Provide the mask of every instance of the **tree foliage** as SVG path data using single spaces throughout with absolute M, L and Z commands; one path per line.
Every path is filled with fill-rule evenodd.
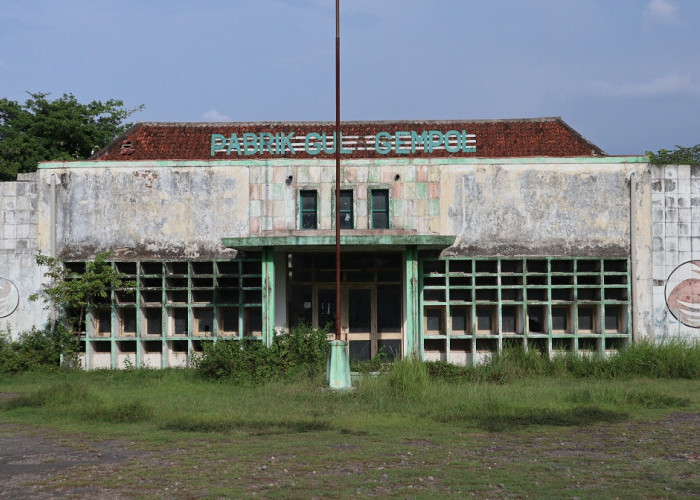
M 117 288 L 130 288 L 136 285 L 132 281 L 124 281 L 124 275 L 116 270 L 107 260 L 111 254 L 107 252 L 102 252 L 97 254 L 94 260 L 86 262 L 84 271 L 78 272 L 66 267 L 61 260 L 41 254 L 35 256 L 37 264 L 45 268 L 44 277 L 48 279 L 39 293 L 30 295 L 30 300 L 37 300 L 41 297 L 47 301 L 47 307 L 55 306 L 70 314 L 63 314 L 64 327 L 72 334 L 76 334 L 81 331 L 89 308 L 100 303 L 108 303 L 111 290 Z
M 685 147 L 676 145 L 674 150 L 661 149 L 657 153 L 649 152 L 647 153 L 652 164 L 685 165 L 700 165 L 700 144 L 691 147 Z
M 60 161 L 82 159 L 89 157 L 93 152 L 105 146 L 132 125 L 123 121 L 134 113 L 143 109 L 143 105 L 130 109 L 125 107 L 121 100 L 93 101 L 86 104 L 79 103 L 73 94 L 65 94 L 56 100 L 49 100 L 49 93 L 28 93 L 30 96 L 24 104 L 4 98 L 0 99 L 0 181 L 16 179 L 17 173 L 36 171 L 39 161 Z

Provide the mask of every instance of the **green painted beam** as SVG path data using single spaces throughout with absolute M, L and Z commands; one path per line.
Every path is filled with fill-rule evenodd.
M 399 167 L 403 165 L 417 164 L 433 166 L 434 165 L 539 165 L 546 166 L 568 164 L 616 164 L 649 163 L 649 157 L 641 155 L 631 155 L 629 156 L 614 156 L 550 157 L 508 157 L 490 158 L 476 157 L 456 158 L 452 157 L 428 158 L 398 158 L 394 157 L 379 159 L 344 159 L 343 163 L 347 166 L 361 165 L 390 166 Z M 106 161 L 95 160 L 61 161 L 40 162 L 38 169 L 112 168 L 152 168 L 175 167 L 255 167 L 275 165 L 280 166 L 298 166 L 300 161 L 296 159 L 277 158 L 273 159 L 253 160 L 247 159 L 231 160 L 156 160 Z M 302 162 L 308 166 L 329 167 L 334 165 L 334 160 L 306 159 Z
M 445 248 L 454 245 L 456 236 L 432 235 L 379 235 L 341 235 L 341 245 L 378 246 L 412 245 Z M 272 246 L 276 247 L 323 246 L 331 246 L 335 244 L 335 235 L 313 235 L 305 236 L 291 235 L 288 236 L 252 237 L 230 238 L 223 238 L 222 242 L 225 247 L 234 248 L 248 248 Z
M 418 253 L 416 247 L 410 246 L 406 248 L 405 257 L 405 274 L 406 300 L 406 331 L 403 333 L 406 340 L 406 357 L 415 356 L 419 359 L 422 359 L 422 334 L 420 301 L 418 267 Z

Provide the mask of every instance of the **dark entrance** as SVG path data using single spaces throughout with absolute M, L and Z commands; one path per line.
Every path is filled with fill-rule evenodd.
M 403 341 L 403 288 L 402 271 L 403 255 L 398 252 L 346 252 L 341 255 L 341 319 L 342 337 L 348 340 L 351 359 L 368 360 L 382 352 L 390 359 L 401 356 Z M 329 325 L 330 332 L 334 332 L 335 310 L 335 257 L 333 253 L 296 253 L 288 255 L 288 325 L 292 327 L 302 323 L 309 323 L 316 327 Z

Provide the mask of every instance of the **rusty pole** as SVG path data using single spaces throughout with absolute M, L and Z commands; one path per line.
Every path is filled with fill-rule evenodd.
M 335 141 L 335 176 L 336 180 L 335 191 L 335 243 L 336 265 L 336 303 L 335 336 L 336 340 L 341 340 L 341 272 L 340 249 L 340 154 L 341 145 L 340 124 L 340 37 L 339 6 L 340 0 L 336 0 L 335 4 L 336 22 L 335 66 L 336 108 Z

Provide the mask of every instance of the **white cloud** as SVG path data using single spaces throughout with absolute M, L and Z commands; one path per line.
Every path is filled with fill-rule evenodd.
M 9 70 L 11 69 L 9 65 L 6 63 L 2 61 L 0 61 L 0 70 Z
M 217 109 L 213 109 L 206 112 L 201 116 L 205 121 L 218 122 L 224 122 L 231 121 L 230 117 L 221 113 Z
M 645 19 L 650 22 L 660 24 L 675 25 L 680 24 L 680 19 L 678 15 L 678 6 L 669 0 L 652 0 L 643 12 Z
M 690 77 L 673 74 L 668 74 L 647 82 L 618 84 L 606 82 L 596 82 L 590 85 L 590 89 L 596 94 L 614 97 L 627 97 L 631 98 L 648 97 L 657 97 L 677 95 L 700 95 L 700 85 L 694 83 Z

